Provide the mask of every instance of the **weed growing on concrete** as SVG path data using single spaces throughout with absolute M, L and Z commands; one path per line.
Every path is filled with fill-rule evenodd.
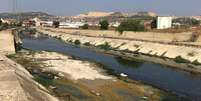
M 85 46 L 90 46 L 92 45 L 88 42 L 84 43 Z
M 196 60 L 192 62 L 192 64 L 197 65 L 201 65 L 201 63 L 197 60 Z
M 75 40 L 74 44 L 76 45 L 80 45 L 81 43 L 79 40 Z
M 194 57 L 195 56 L 195 52 L 191 51 L 193 52 L 188 53 L 187 55 L 191 57 Z
M 166 50 L 162 55 L 161 53 L 161 57 L 164 57 L 167 52 Z
M 106 43 L 96 46 L 98 47 L 105 50 L 111 50 L 112 49 L 108 42 L 104 42 Z
M 134 47 L 137 48 L 141 47 L 139 46 L 141 45 L 136 45 L 135 43 Z
M 173 60 L 177 63 L 191 63 L 189 60 L 185 59 L 180 56 L 178 56 Z

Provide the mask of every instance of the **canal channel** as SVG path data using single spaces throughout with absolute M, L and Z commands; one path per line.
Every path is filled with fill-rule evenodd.
M 131 60 L 127 60 L 118 56 L 111 55 L 100 52 L 95 51 L 92 49 L 82 47 L 62 42 L 61 40 L 53 39 L 55 38 L 43 37 L 38 37 L 36 38 L 28 36 L 23 36 L 22 38 L 21 36 L 23 42 L 22 47 L 28 49 L 36 51 L 48 51 L 61 53 L 73 56 L 82 60 L 85 60 L 95 62 L 101 64 L 108 70 L 114 74 L 117 75 L 124 73 L 129 76 L 128 77 L 128 78 L 139 81 L 170 92 L 183 96 L 187 96 L 196 101 L 201 101 L 201 76 L 199 75 L 192 75 L 191 73 L 174 69 L 169 67 L 168 66 L 140 60 L 135 59 Z

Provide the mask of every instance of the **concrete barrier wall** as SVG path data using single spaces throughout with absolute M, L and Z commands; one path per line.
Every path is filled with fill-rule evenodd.
M 15 52 L 14 37 L 12 34 L 12 30 L 4 30 L 6 31 L 1 31 L 0 34 L 0 53 L 5 54 L 14 54 Z
M 98 36 L 102 36 L 118 38 L 122 38 L 137 39 L 143 40 L 156 41 L 168 42 L 177 41 L 186 41 L 190 39 L 192 33 L 191 32 L 177 33 L 162 33 L 146 32 L 136 32 L 126 31 L 122 34 L 118 33 L 120 32 L 113 31 L 109 31 L 93 30 L 86 30 L 70 29 L 62 29 L 48 28 L 44 28 L 44 29 L 56 32 L 74 33 L 79 33 L 83 35 Z
M 201 48 L 182 46 L 172 45 L 156 43 L 140 41 L 133 41 L 117 39 L 105 38 L 90 37 L 84 36 L 75 35 L 63 33 L 55 32 L 39 29 L 37 30 L 42 33 L 47 34 L 53 37 L 58 37 L 65 41 L 69 41 L 74 42 L 77 40 L 79 40 L 82 44 L 89 43 L 92 45 L 97 46 L 103 44 L 107 42 L 111 47 L 121 51 L 124 50 L 128 50 L 132 52 L 137 52 L 145 54 L 150 55 L 156 56 L 169 58 L 174 59 L 180 56 L 181 57 L 192 62 L 197 60 L 197 61 L 201 63 Z
M 23 67 L 15 62 L 7 58 L 5 55 L 15 54 L 15 50 L 14 35 L 12 34 L 12 30 L 5 30 L 0 32 L 0 101 L 58 101 L 58 99 L 47 93 L 48 91 L 41 85 L 35 81 L 33 80 L 33 76 Z
M 23 67 L 20 65 L 9 59 L 5 56 L 1 54 L 0 55 L 0 94 L 0 101 L 59 101 L 57 98 L 52 96 L 53 95 L 48 94 L 48 90 L 40 84 L 33 80 L 33 76 Z

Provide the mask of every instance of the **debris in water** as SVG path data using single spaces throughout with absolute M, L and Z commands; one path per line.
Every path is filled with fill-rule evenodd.
M 49 86 L 50 89 L 55 89 L 57 88 L 53 86 Z
M 54 76 L 55 81 L 56 80 L 60 78 L 58 76 Z
M 60 77 L 64 77 L 64 74 L 62 73 L 58 73 L 59 78 Z
M 121 73 L 120 76 L 125 77 L 129 76 L 123 73 Z
M 148 98 L 149 97 L 144 97 L 146 96 L 142 97 L 143 100 L 147 100 Z
M 100 96 L 101 94 L 93 90 L 92 89 L 91 93 L 97 96 Z

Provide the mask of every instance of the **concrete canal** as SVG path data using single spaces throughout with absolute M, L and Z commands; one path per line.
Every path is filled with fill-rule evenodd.
M 28 49 L 35 51 L 47 51 L 56 52 L 69 55 L 74 57 L 77 59 L 94 62 L 102 65 L 104 69 L 106 69 L 108 72 L 117 76 L 123 73 L 129 76 L 128 77 L 128 78 L 134 80 L 142 82 L 146 84 L 149 84 L 160 89 L 165 90 L 174 94 L 181 96 L 187 96 L 188 99 L 184 99 L 179 97 L 174 97 L 175 101 L 181 101 L 185 100 L 192 99 L 196 101 L 200 101 L 201 99 L 201 76 L 199 75 L 195 75 L 188 72 L 180 71 L 170 68 L 167 66 L 144 61 L 142 60 L 138 60 L 137 58 L 132 60 L 128 60 L 121 57 L 110 55 L 95 51 L 92 49 L 77 46 L 70 44 L 68 44 L 56 39 L 47 37 L 43 37 L 41 36 L 36 38 L 28 36 L 23 36 L 22 39 L 23 42 L 22 47 Z M 119 90 L 118 90 L 116 91 L 121 93 L 123 92 Z M 166 100 L 169 101 L 171 100 Z

